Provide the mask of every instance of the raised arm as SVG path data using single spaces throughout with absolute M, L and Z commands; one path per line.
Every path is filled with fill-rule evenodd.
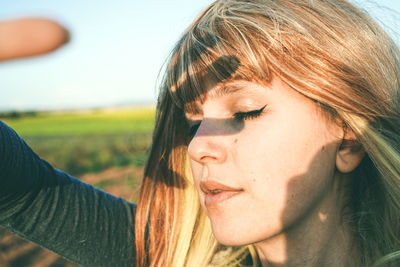
M 0 122 L 0 225 L 23 237 L 51 250 L 76 263 L 86 266 L 133 266 L 135 258 L 134 235 L 134 229 L 135 205 L 99 190 L 72 177 L 54 168 L 49 164 L 38 157 L 16 133 L 4 123 Z

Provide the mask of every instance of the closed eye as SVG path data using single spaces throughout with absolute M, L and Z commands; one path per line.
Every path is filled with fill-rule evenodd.
M 259 109 L 246 112 L 236 112 L 233 119 L 237 122 L 241 122 L 242 124 L 245 120 L 249 120 L 254 119 L 260 116 L 266 107 L 268 105 L 266 105 Z M 200 120 L 195 120 L 197 121 L 192 120 L 189 127 L 188 136 L 192 139 L 196 134 L 199 128 L 202 121 Z
M 245 120 L 247 120 L 254 119 L 260 116 L 264 110 L 267 105 L 266 105 L 260 109 L 256 110 L 254 110 L 246 112 L 236 112 L 234 115 L 234 119 L 238 122 L 242 122 Z

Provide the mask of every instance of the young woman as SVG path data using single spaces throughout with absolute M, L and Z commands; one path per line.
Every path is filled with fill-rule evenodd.
M 236 255 L 226 256 L 222 264 L 236 265 L 241 253 L 253 252 L 254 257 L 264 266 L 366 266 L 396 258 L 400 249 L 400 134 L 400 66 L 398 49 L 391 39 L 366 13 L 344 0 L 254 0 L 250 1 L 217 1 L 209 6 L 184 33 L 172 52 L 161 87 L 153 146 L 145 173 L 136 219 L 136 245 L 139 264 L 154 266 L 202 266 L 212 260 L 218 243 L 230 246 L 248 246 L 235 251 Z
M 137 207 L 93 189 L 52 168 L 35 157 L 8 128 L 2 126 L 2 138 L 17 143 L 2 149 L 15 156 L 18 150 L 25 151 L 8 160 L 19 164 L 17 168 L 2 161 L 2 177 L 9 189 L 1 189 L 0 210 L 3 225 L 86 266 L 125 266 L 133 263 L 133 233 L 134 229 L 137 266 L 240 266 L 245 264 L 267 266 L 398 266 L 400 255 L 400 100 L 400 52 L 390 37 L 363 11 L 344 0 L 221 0 L 213 3 L 188 28 L 176 45 L 168 62 L 160 90 L 153 142 Z M 118 250 L 126 261 L 118 262 Z M 41 209 L 50 214 L 46 219 Z M 136 215 L 135 226 L 131 220 Z

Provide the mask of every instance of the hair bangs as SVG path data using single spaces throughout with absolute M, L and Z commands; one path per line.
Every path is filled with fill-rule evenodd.
M 247 25 L 241 25 L 241 28 L 233 26 L 232 21 L 225 17 L 216 17 L 212 19 L 207 18 L 206 22 L 202 23 L 202 21 L 189 29 L 181 38 L 172 54 L 169 67 L 166 74 L 167 79 L 166 84 L 174 102 L 179 107 L 190 113 L 198 113 L 198 102 L 203 103 L 208 91 L 218 85 L 236 80 L 243 80 L 259 82 L 269 82 L 271 77 L 270 65 L 263 51 L 257 51 L 257 42 L 261 39 L 249 36 L 248 32 L 258 34 L 253 31 L 249 31 L 242 29 Z
M 192 112 L 197 112 L 196 103 L 198 101 L 203 102 L 208 90 L 212 88 L 216 85 L 229 79 L 233 76 L 239 67 L 240 63 L 239 59 L 224 48 L 221 44 L 221 40 L 217 35 L 208 33 L 202 30 L 195 28 L 184 35 L 179 43 L 179 48 L 175 50 L 171 58 L 170 66 L 167 71 L 167 87 L 176 105 L 182 108 L 186 107 Z

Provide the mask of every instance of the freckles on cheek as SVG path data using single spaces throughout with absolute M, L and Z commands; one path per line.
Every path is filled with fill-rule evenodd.
M 258 188 L 259 190 L 260 185 L 263 186 L 265 186 L 266 180 L 269 178 L 265 177 L 262 178 L 266 178 L 261 180 L 264 180 L 260 182 L 260 177 L 257 177 L 256 173 L 257 172 L 249 170 L 251 171 L 248 171 L 247 182 L 248 189 L 254 193 L 254 190 Z
M 243 148 L 248 150 L 248 146 L 244 146 L 243 143 L 238 137 L 235 137 L 232 141 L 231 145 L 229 149 L 229 152 L 232 158 L 232 162 L 239 170 L 242 174 L 242 166 L 241 166 L 243 161 L 239 159 L 241 158 L 239 157 L 243 157 L 245 151 L 243 151 Z M 241 148 L 242 150 L 240 153 Z

